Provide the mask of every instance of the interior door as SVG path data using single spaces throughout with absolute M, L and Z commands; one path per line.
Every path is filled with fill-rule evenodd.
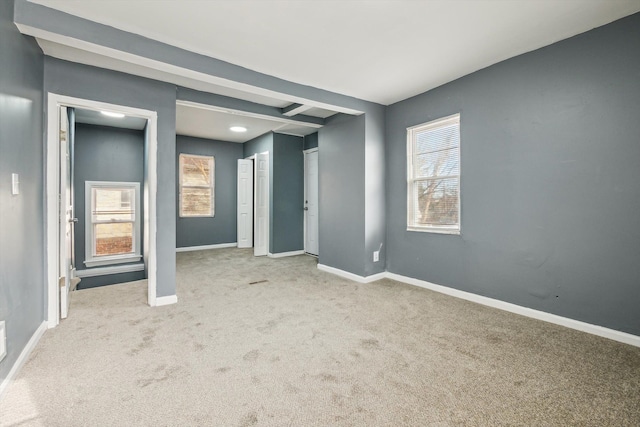
M 308 152 L 304 154 L 305 162 L 304 166 L 305 172 L 304 190 L 305 196 L 304 212 L 305 218 L 305 252 L 314 255 L 318 255 L 319 251 L 318 236 L 318 153 L 317 150 L 312 152 Z
M 267 151 L 266 153 L 256 154 L 256 163 L 255 167 L 256 171 L 255 190 L 255 229 L 254 256 L 264 256 L 268 254 L 269 230 L 269 156 Z
M 71 162 L 69 138 L 69 121 L 66 107 L 59 107 L 59 114 L 60 169 L 59 206 L 60 211 L 59 216 L 60 221 L 59 228 L 60 233 L 59 264 L 60 308 L 60 317 L 64 319 L 68 316 L 69 300 L 69 291 L 71 286 L 72 270 L 72 248 L 73 208 L 71 186 Z
M 249 248 L 253 246 L 253 160 L 238 159 L 237 194 L 237 242 L 238 248 Z

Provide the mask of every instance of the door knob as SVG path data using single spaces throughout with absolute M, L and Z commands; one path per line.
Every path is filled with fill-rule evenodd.
M 306 207 L 302 208 L 306 211 L 308 210 L 308 207 Z
M 78 222 L 78 218 L 70 218 L 68 221 L 71 223 L 76 223 Z

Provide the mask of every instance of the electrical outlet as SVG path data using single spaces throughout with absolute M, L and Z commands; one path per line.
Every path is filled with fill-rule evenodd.
M 5 321 L 1 321 L 0 324 L 0 361 L 3 360 L 6 355 L 6 334 Z
M 380 251 L 374 251 L 373 254 L 373 262 L 379 262 L 379 257 Z

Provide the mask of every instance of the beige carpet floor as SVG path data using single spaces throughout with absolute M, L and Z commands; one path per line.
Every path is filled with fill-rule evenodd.
M 388 280 L 362 285 L 316 270 L 316 259 L 305 256 L 278 259 L 254 258 L 248 250 L 226 249 L 178 254 L 178 305 L 147 308 L 145 281 L 74 292 L 69 318 L 45 335 L 0 404 L 0 426 L 374 426 L 522 425 L 640 426 L 640 349 Z

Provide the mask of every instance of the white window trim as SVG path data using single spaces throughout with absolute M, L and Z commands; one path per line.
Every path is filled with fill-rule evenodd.
M 436 225 L 426 226 L 416 225 L 413 215 L 415 211 L 414 207 L 413 186 L 415 181 L 421 180 L 424 178 L 414 178 L 413 174 L 414 170 L 413 166 L 414 160 L 414 141 L 416 133 L 434 128 L 445 126 L 450 124 L 457 123 L 460 131 L 461 123 L 461 113 L 451 115 L 407 128 L 407 231 L 426 232 L 430 233 L 456 235 L 461 235 L 462 229 L 461 204 L 462 200 L 461 195 L 461 179 L 462 169 L 460 164 L 459 175 L 451 175 L 458 178 L 458 224 L 455 226 L 434 226 Z M 458 148 L 458 157 L 461 163 L 461 134 Z M 437 177 L 441 179 L 447 177 Z
M 85 186 L 85 259 L 84 263 L 86 267 L 93 267 L 134 262 L 141 260 L 140 227 L 141 218 L 140 211 L 140 184 L 136 182 L 86 181 Z M 108 188 L 114 187 L 135 189 L 135 209 L 134 233 L 133 246 L 133 253 L 119 255 L 99 256 L 94 256 L 94 231 L 92 219 L 92 212 L 93 208 L 92 197 L 92 189 L 97 187 Z
M 200 155 L 185 153 L 180 153 L 178 165 L 179 167 L 179 190 L 178 199 L 179 209 L 178 213 L 180 218 L 211 218 L 215 216 L 215 195 L 214 191 L 215 173 L 215 156 Z M 211 214 L 205 215 L 183 215 L 182 206 L 182 192 L 184 187 L 183 182 L 183 166 L 182 168 L 183 161 L 182 159 L 187 156 L 206 159 L 210 160 L 211 164 L 210 171 L 212 176 L 211 177 L 210 185 L 208 186 L 187 185 L 188 188 L 209 188 L 211 193 Z

